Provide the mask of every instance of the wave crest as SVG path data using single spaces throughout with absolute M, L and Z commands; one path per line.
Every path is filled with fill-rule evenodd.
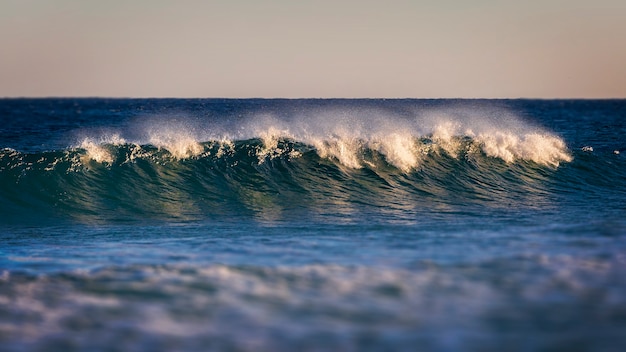
M 533 132 L 519 136 L 509 133 L 496 132 L 496 133 L 487 135 L 483 134 L 478 136 L 477 139 L 480 143 L 484 152 L 489 156 L 496 157 L 501 159 L 508 163 L 512 163 L 516 160 L 521 160 L 532 161 L 538 164 L 553 166 L 559 166 L 560 162 L 568 162 L 573 159 L 568 153 L 564 142 L 559 138 L 551 135 Z
M 310 136 L 299 138 L 295 134 L 270 128 L 252 139 L 260 141 L 254 148 L 246 153 L 256 155 L 260 164 L 265 160 L 287 155 L 291 158 L 301 157 L 303 151 L 314 150 L 319 157 L 336 161 L 346 167 L 356 169 L 372 164 L 367 157 L 373 152 L 382 155 L 387 163 L 404 172 L 410 172 L 419 168 L 425 155 L 443 153 L 457 159 L 480 151 L 488 157 L 496 158 L 510 164 L 520 161 L 531 162 L 544 166 L 558 167 L 561 162 L 570 162 L 572 158 L 563 140 L 547 133 L 531 132 L 521 135 L 503 131 L 475 134 L 471 132 L 464 134 L 456 134 L 439 126 L 431 135 L 419 136 L 403 131 L 376 135 L 365 138 L 350 135 Z M 153 135 L 148 144 L 128 143 L 122 138 L 97 142 L 91 138 L 84 139 L 78 147 L 84 150 L 87 158 L 99 163 L 112 164 L 116 159 L 114 147 L 126 144 L 135 151 L 126 158 L 131 160 L 138 157 L 146 157 L 150 148 L 166 152 L 161 156 L 180 160 L 205 157 L 211 155 L 219 158 L 232 151 L 236 143 L 250 144 L 249 140 L 233 140 L 226 138 L 218 140 L 200 142 L 188 135 Z M 293 145 L 301 145 L 302 150 L 294 149 Z M 286 149 L 286 144 L 292 145 Z
M 558 136 L 523 120 L 509 111 L 497 109 L 463 107 L 426 111 L 421 110 L 400 112 L 377 109 L 316 108 L 259 114 L 254 113 L 234 119 L 197 119 L 150 117 L 137 121 L 124 131 L 108 131 L 83 138 L 76 146 L 86 151 L 86 158 L 99 163 L 112 164 L 116 159 L 114 147 L 124 144 L 133 145 L 133 157 L 143 157 L 147 149 L 156 148 L 162 157 L 178 160 L 211 156 L 220 158 L 233 149 L 234 144 L 252 140 L 260 141 L 253 152 L 260 162 L 286 155 L 291 158 L 299 157 L 303 151 L 314 150 L 319 157 L 332 160 L 347 168 L 356 169 L 377 164 L 369 159 L 372 153 L 380 154 L 386 162 L 405 173 L 409 173 L 422 167 L 424 158 L 431 153 L 445 155 L 458 159 L 478 152 L 506 163 L 531 162 L 544 166 L 557 167 L 563 162 L 570 162 L 572 158 L 564 141 Z M 302 145 L 304 150 L 288 148 L 281 141 Z M 212 151 L 213 145 L 220 147 Z

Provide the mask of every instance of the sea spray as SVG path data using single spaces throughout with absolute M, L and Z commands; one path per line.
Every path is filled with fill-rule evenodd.
M 86 157 L 97 162 L 111 164 L 114 160 L 114 158 L 107 146 L 117 146 L 127 143 L 119 134 L 108 135 L 104 134 L 96 138 L 89 137 L 85 138 L 79 143 L 78 148 L 84 149 L 86 152 Z
M 454 106 L 438 109 L 398 111 L 386 109 L 342 108 L 318 108 L 281 112 L 249 113 L 238 118 L 236 122 L 196 118 L 151 116 L 138 120 L 123 131 L 108 131 L 106 135 L 94 135 L 84 139 L 80 144 L 95 162 L 113 162 L 105 145 L 115 145 L 126 142 L 140 146 L 149 145 L 165 150 L 174 158 L 183 159 L 205 155 L 204 144 L 219 141 L 228 141 L 232 142 L 259 139 L 263 146 L 258 153 L 259 161 L 282 154 L 278 141 L 284 140 L 312 147 L 320 157 L 334 159 L 347 168 L 360 168 L 371 163 L 366 156 L 370 150 L 382 154 L 388 163 L 405 172 L 417 169 L 425 154 L 443 152 L 456 159 L 470 151 L 479 150 L 490 157 L 498 158 L 509 164 L 518 161 L 531 161 L 541 165 L 557 167 L 560 163 L 572 160 L 567 146 L 560 137 L 522 119 L 510 111 L 500 108 L 460 108 Z M 115 135 L 117 139 L 111 139 L 108 135 Z M 292 157 L 299 157 L 297 151 Z

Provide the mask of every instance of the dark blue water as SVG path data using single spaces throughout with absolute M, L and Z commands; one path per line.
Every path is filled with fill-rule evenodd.
M 268 350 L 418 350 L 441 351 L 474 350 L 622 350 L 626 340 L 626 101 L 438 100 L 0 99 L 0 239 L 0 350 Z

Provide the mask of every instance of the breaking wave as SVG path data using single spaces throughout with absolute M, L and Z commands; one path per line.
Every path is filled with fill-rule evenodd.
M 140 130 L 131 141 L 118 132 L 84 137 L 76 147 L 86 150 L 89 157 L 98 162 L 112 163 L 114 155 L 106 151 L 107 146 L 130 144 L 138 146 L 149 145 L 168 152 L 173 158 L 182 159 L 202 156 L 207 150 L 206 146 L 216 142 L 233 147 L 233 143 L 256 139 L 261 141 L 262 146 L 256 150 L 259 158 L 283 153 L 277 145 L 284 141 L 294 144 L 300 144 L 313 148 L 320 157 L 334 160 L 348 168 L 363 168 L 368 161 L 363 156 L 375 152 L 381 154 L 387 162 L 405 173 L 418 168 L 424 156 L 433 152 L 444 152 L 454 158 L 467 153 L 478 152 L 511 163 L 519 161 L 531 161 L 540 165 L 556 167 L 561 163 L 571 161 L 571 157 L 563 140 L 553 134 L 523 122 L 504 111 L 495 118 L 476 114 L 466 115 L 438 113 L 434 115 L 424 114 L 409 118 L 380 111 L 330 111 L 291 115 L 286 118 L 276 115 L 259 115 L 240 121 L 235 124 L 223 121 L 203 125 L 175 119 L 158 119 L 145 122 L 134 128 Z
M 209 217 L 260 216 L 265 220 L 275 221 L 290 216 L 306 218 L 342 214 L 343 219 L 363 217 L 365 211 L 386 218 L 414 218 L 417 213 L 431 210 L 458 211 L 469 203 L 492 207 L 531 206 L 548 202 L 546 181 L 564 164 L 574 159 L 561 137 L 525 123 L 505 112 L 496 118 L 450 113 L 446 115 L 422 114 L 412 118 L 369 110 L 318 111 L 285 116 L 265 114 L 241 119 L 195 122 L 183 119 L 161 119 L 145 120 L 128 129 L 87 132 L 71 147 L 53 151 L 25 152 L 9 149 L 0 150 L 1 197 L 5 208 L 2 220 L 23 222 L 24 218 L 90 221 L 109 221 L 145 219 L 197 220 Z

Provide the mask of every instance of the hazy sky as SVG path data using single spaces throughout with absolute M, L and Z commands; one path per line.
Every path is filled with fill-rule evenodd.
M 172 0 L 0 0 L 0 96 L 221 97 L 453 97 L 626 98 L 626 0 L 563 0 L 523 1 L 375 0 L 316 0 L 312 1 L 278 0 Z

